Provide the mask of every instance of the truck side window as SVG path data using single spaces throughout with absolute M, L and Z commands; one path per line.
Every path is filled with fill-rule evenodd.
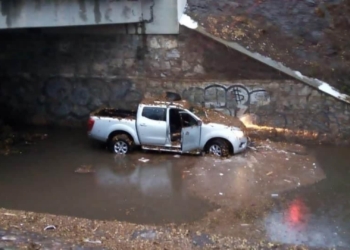
M 142 112 L 142 116 L 152 120 L 161 121 L 166 121 L 166 110 L 165 108 L 149 107 L 144 107 Z
M 186 113 L 181 113 L 182 120 L 183 126 L 183 127 L 187 127 L 196 126 L 198 125 L 198 123 L 190 114 Z

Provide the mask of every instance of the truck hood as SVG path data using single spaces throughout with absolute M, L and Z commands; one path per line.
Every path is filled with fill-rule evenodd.
M 224 125 L 225 124 L 213 123 L 203 123 L 202 127 L 203 126 L 205 128 L 217 129 L 224 130 L 222 129 L 231 131 L 233 130 L 236 131 L 241 131 L 241 129 L 237 127 Z

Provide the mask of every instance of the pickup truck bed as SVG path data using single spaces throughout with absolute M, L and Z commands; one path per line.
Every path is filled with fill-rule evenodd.
M 135 111 L 125 110 L 109 108 L 102 108 L 92 113 L 93 116 L 102 117 L 121 118 L 136 119 L 137 112 Z

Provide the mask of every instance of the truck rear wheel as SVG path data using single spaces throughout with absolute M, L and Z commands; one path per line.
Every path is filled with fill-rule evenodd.
M 112 153 L 119 154 L 126 154 L 130 153 L 132 146 L 133 142 L 132 141 L 126 134 L 116 134 L 118 135 L 113 136 L 110 141 L 109 144 L 109 149 Z

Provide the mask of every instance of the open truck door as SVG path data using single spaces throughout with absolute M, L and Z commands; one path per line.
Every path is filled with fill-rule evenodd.
M 188 152 L 190 151 L 199 149 L 200 142 L 201 136 L 201 128 L 202 122 L 197 120 L 193 116 L 188 113 L 184 111 L 182 112 L 180 112 L 180 113 L 182 120 L 183 126 L 182 124 L 181 139 L 181 148 L 182 152 Z

